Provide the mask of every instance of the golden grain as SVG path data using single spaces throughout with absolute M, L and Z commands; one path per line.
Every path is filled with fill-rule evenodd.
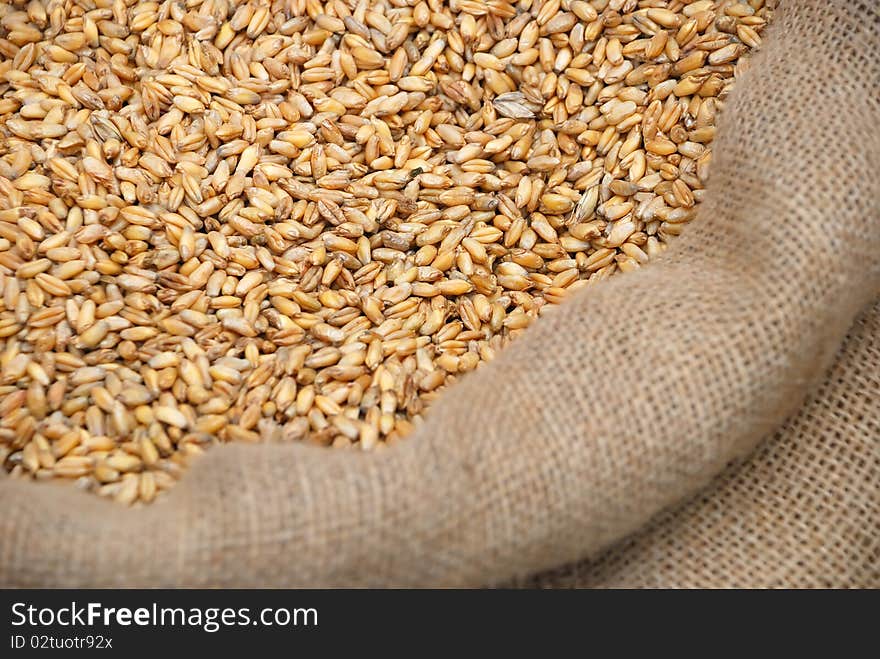
M 0 459 L 14 477 L 66 479 L 122 503 L 150 502 L 173 485 L 186 461 L 213 443 L 274 438 L 372 450 L 409 432 L 444 386 L 491 358 L 547 309 L 580 287 L 647 264 L 693 218 L 704 193 L 718 114 L 749 49 L 757 48 L 774 3 L 766 0 L 527 0 L 517 3 L 282 0 L 191 0 L 185 3 L 16 1 L 0 4 Z

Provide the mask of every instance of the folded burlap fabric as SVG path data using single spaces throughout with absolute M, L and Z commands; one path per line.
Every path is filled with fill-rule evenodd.
M 589 566 L 539 582 L 566 585 L 877 585 L 880 510 L 877 312 L 855 319 L 880 294 L 880 130 L 880 9 L 875 2 L 783 1 L 764 47 L 728 102 L 719 132 L 708 196 L 699 217 L 662 259 L 644 269 L 585 289 L 540 321 L 493 362 L 451 388 L 409 440 L 372 455 L 287 444 L 219 447 L 197 462 L 168 497 L 152 506 L 132 511 L 65 487 L 0 479 L 0 584 L 19 586 L 470 586 L 497 584 L 593 555 L 644 527 L 642 533 Z M 749 454 L 764 439 L 758 454 L 704 489 L 728 464 Z M 696 494 L 698 498 L 646 526 L 658 513 Z M 828 370 L 851 326 L 851 334 L 832 372 Z
M 880 305 L 874 305 L 853 327 L 826 381 L 799 412 L 745 462 L 729 466 L 710 486 L 675 509 L 659 516 L 643 529 L 595 558 L 519 582 L 520 587 L 568 588 L 607 587 L 715 587 L 802 587 L 807 588 L 880 587 L 880 416 L 880 369 L 876 368 L 880 354 Z

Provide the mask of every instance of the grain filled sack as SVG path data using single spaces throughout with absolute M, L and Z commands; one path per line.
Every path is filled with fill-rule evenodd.
M 880 509 L 877 311 L 860 315 L 880 293 L 880 186 L 875 171 L 880 158 L 880 61 L 880 11 L 874 2 L 784 1 L 762 49 L 728 101 L 715 149 L 710 192 L 697 220 L 662 258 L 647 268 L 585 289 L 539 322 L 494 361 L 451 388 L 408 440 L 378 453 L 333 452 L 297 444 L 227 445 L 199 459 L 171 493 L 151 507 L 129 510 L 64 487 L 0 479 L 0 583 L 10 586 L 472 586 L 501 584 L 590 556 L 594 561 L 528 583 L 542 585 L 632 585 L 879 586 Z

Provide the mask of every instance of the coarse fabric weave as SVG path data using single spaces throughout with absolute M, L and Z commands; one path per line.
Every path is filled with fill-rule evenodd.
M 729 467 L 705 491 L 652 521 L 649 525 L 592 561 L 586 561 L 519 583 L 521 587 L 564 588 L 732 588 L 790 587 L 811 588 L 880 587 L 880 368 L 880 304 L 876 305 L 855 325 L 826 381 L 800 412 L 746 461 Z
M 696 221 L 657 263 L 582 291 L 536 324 L 495 360 L 448 390 L 410 439 L 373 455 L 283 443 L 218 446 L 194 464 L 171 494 L 151 507 L 129 510 L 68 487 L 0 479 L 0 583 L 9 586 L 475 586 L 501 584 L 590 556 L 633 536 L 593 562 L 531 582 L 543 585 L 624 585 L 877 586 L 880 533 L 879 326 L 877 309 L 854 321 L 880 294 L 880 7 L 872 1 L 791 0 L 782 4 L 762 50 L 731 96 L 721 121 L 708 197 Z M 741 462 L 705 489 L 733 461 Z M 742 462 L 765 439 L 757 454 Z

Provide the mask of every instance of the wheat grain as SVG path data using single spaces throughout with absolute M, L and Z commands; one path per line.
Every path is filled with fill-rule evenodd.
M 498 353 L 537 317 L 583 285 L 638 268 L 657 255 L 696 213 L 707 177 L 716 118 L 748 51 L 757 47 L 774 3 L 763 0 L 520 0 L 400 2 L 389 0 L 193 0 L 186 2 L 15 0 L 0 5 L 0 460 L 14 476 L 38 479 L 65 478 L 125 504 L 151 501 L 174 484 L 187 460 L 214 443 L 275 438 L 373 450 L 405 436 L 445 386 Z

